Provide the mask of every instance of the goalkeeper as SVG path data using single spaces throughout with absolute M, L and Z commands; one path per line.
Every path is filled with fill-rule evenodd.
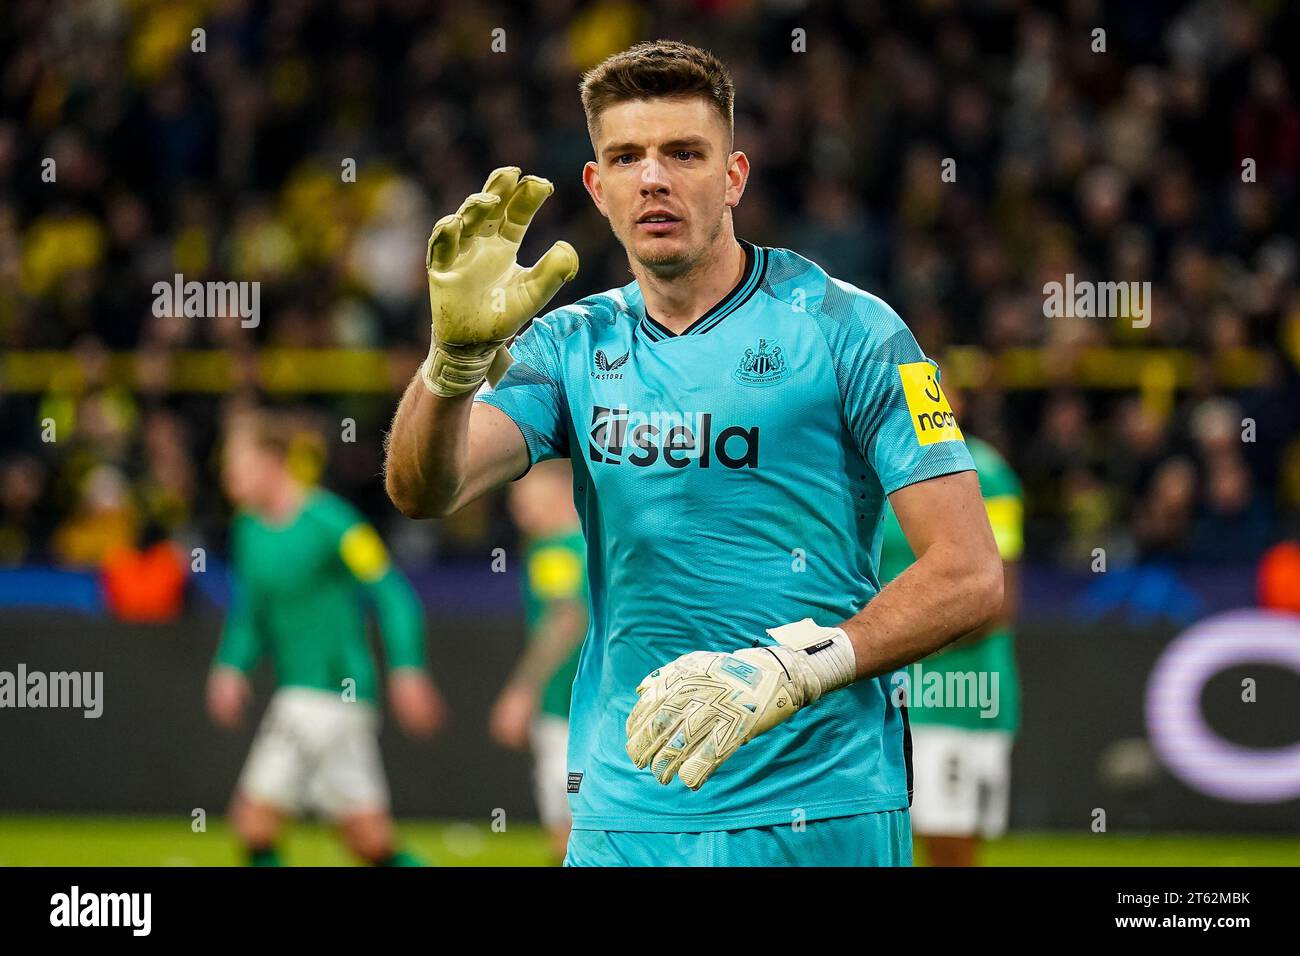
M 430 356 L 402 398 L 390 436 L 386 478 L 390 497 L 410 517 L 446 515 L 546 458 L 572 458 L 575 500 L 587 540 L 591 619 L 573 688 L 567 784 L 574 825 L 565 862 L 571 865 L 905 865 L 911 862 L 907 717 L 890 699 L 890 674 L 984 623 L 1001 603 L 1002 572 L 970 455 L 931 364 L 899 317 L 879 298 L 838 280 L 791 251 L 755 245 L 735 236 L 732 216 L 750 175 L 749 159 L 733 146 L 733 85 L 724 67 L 705 50 L 659 40 L 616 54 L 583 77 L 582 96 L 595 157 L 583 170 L 583 184 L 628 256 L 633 282 L 540 316 L 503 352 L 506 340 L 540 311 L 578 268 L 573 248 L 558 242 L 529 270 L 515 263 L 521 238 L 551 186 L 514 168 L 497 169 L 480 192 L 434 226 L 428 258 L 433 325 Z M 890 499 L 917 561 L 882 591 L 876 568 L 884 499 Z M 479 386 L 513 360 L 494 387 Z

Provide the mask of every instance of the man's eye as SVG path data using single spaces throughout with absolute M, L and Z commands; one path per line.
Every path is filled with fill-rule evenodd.
M 631 160 L 635 158 L 632 154 L 623 154 L 615 158 L 615 165 L 628 165 L 624 160 Z
M 686 161 L 695 158 L 696 154 L 694 151 L 688 150 L 680 150 L 675 154 L 679 160 Z

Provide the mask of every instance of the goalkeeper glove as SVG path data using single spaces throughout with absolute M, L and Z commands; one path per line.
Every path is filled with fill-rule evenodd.
M 502 167 L 490 174 L 482 191 L 468 197 L 456 213 L 439 219 L 432 230 L 426 256 L 432 317 L 431 352 L 421 368 L 421 378 L 433 394 L 449 397 L 476 390 L 495 363 L 497 372 L 505 371 L 497 353 L 578 271 L 578 257 L 571 244 L 556 242 L 529 270 L 515 262 L 521 240 L 536 211 L 553 190 L 551 182 L 535 176 L 520 177 L 519 167 Z
M 698 790 L 714 771 L 743 744 L 782 722 L 827 693 L 851 683 L 856 678 L 856 658 L 850 639 L 842 629 L 821 627 L 806 618 L 766 632 L 780 643 L 727 653 L 697 651 L 684 655 L 647 675 L 635 689 L 640 696 L 627 721 L 627 752 L 639 769 L 649 766 L 660 783 L 667 785 L 675 774 L 692 790 Z

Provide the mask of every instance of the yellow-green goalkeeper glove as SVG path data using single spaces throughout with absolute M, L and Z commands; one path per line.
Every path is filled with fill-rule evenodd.
M 469 196 L 456 213 L 439 219 L 432 230 L 426 256 L 432 317 L 431 347 L 420 376 L 432 393 L 448 397 L 476 390 L 496 361 L 498 350 L 549 302 L 563 284 L 577 275 L 578 255 L 568 242 L 556 242 L 531 268 L 523 269 L 516 260 L 520 243 L 539 206 L 554 191 L 551 182 L 535 176 L 522 176 L 518 167 L 502 167 L 490 174 L 482 191 Z M 499 361 L 496 370 L 505 371 Z
M 844 630 L 817 626 L 810 618 L 766 631 L 780 643 L 727 653 L 701 651 L 689 653 L 650 673 L 635 689 L 640 696 L 627 721 L 627 752 L 639 769 L 649 766 L 660 783 L 667 785 L 676 774 L 687 787 L 696 790 L 743 744 L 789 718 L 799 709 L 856 679 L 856 656 Z

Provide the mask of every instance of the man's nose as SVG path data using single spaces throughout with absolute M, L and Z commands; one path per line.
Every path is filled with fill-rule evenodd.
M 642 164 L 642 170 L 641 189 L 642 193 L 647 195 L 668 190 L 669 186 L 663 164 L 658 160 L 652 157 L 647 157 Z

